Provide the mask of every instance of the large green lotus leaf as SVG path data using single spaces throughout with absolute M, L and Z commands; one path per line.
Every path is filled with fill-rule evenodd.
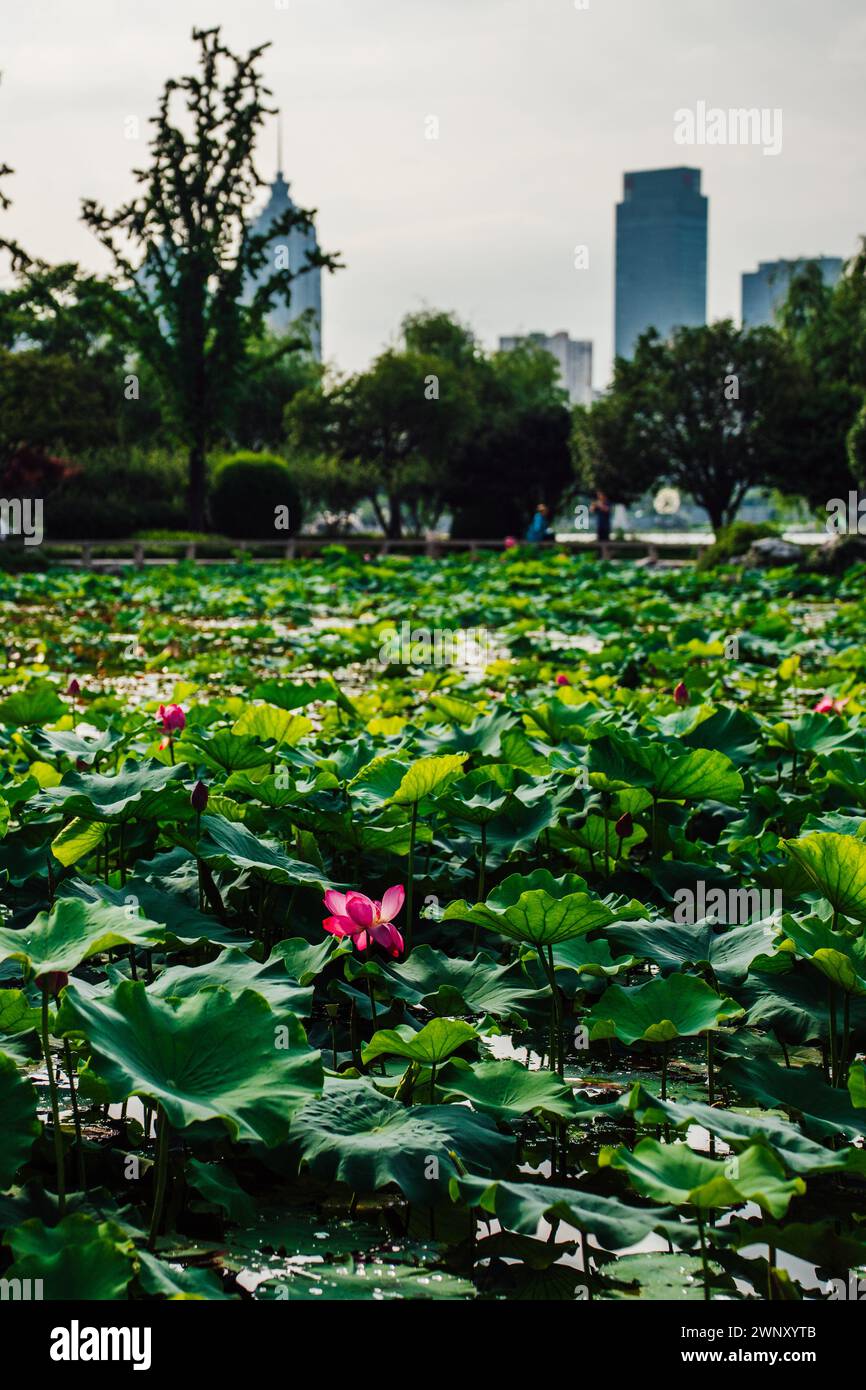
M 256 1218 L 256 1208 L 253 1199 L 239 1184 L 230 1169 L 220 1163 L 205 1163 L 190 1156 L 185 1162 L 185 1174 L 188 1182 L 202 1197 L 225 1212 L 229 1219 L 239 1225 L 252 1224 Z
M 759 1115 L 725 1110 L 693 1100 L 681 1102 L 663 1101 L 650 1093 L 637 1082 L 631 1091 L 619 1099 L 618 1107 L 633 1115 L 643 1125 L 669 1125 L 682 1130 L 698 1124 L 733 1149 L 762 1142 L 774 1151 L 790 1172 L 803 1176 L 821 1172 L 846 1171 L 866 1174 L 866 1152 L 849 1147 L 842 1150 L 833 1150 L 809 1138 L 794 1125 L 772 1114 L 764 1113 Z
M 499 1017 L 514 1013 L 531 1001 L 546 995 L 546 991 L 535 990 L 515 966 L 497 964 L 490 956 L 481 953 L 471 960 L 448 957 L 425 943 L 414 948 L 408 959 L 398 965 L 386 965 L 384 971 L 394 995 L 413 1005 L 419 1005 L 429 1012 L 438 1015 L 488 1014 Z
M 350 715 L 356 714 L 355 707 L 333 676 L 313 681 L 283 682 L 269 681 L 258 684 L 253 689 L 251 698 L 264 700 L 284 710 L 292 711 L 312 703 L 335 702 Z
M 495 761 L 502 761 L 502 739 L 508 730 L 517 724 L 517 716 L 506 708 L 499 708 L 479 717 L 469 726 L 451 725 L 429 725 L 419 732 L 416 741 L 419 749 L 432 755 L 459 755 L 463 762 L 471 753 Z
M 624 1145 L 615 1150 L 601 1150 L 598 1163 L 625 1172 L 636 1191 L 651 1200 L 666 1202 L 675 1206 L 692 1205 L 704 1210 L 733 1207 L 752 1201 L 776 1218 L 784 1216 L 792 1198 L 805 1192 L 807 1186 L 801 1178 L 787 1179 L 782 1165 L 765 1146 L 754 1146 L 727 1160 L 716 1160 L 697 1153 L 685 1142 L 663 1144 L 654 1139 L 647 1138 L 640 1141 L 632 1152 Z
M 492 1120 L 461 1105 L 427 1105 L 408 1108 L 379 1093 L 369 1083 L 361 1082 L 328 1090 L 323 1098 L 305 1107 L 297 1117 L 292 1131 L 302 1157 L 318 1178 L 339 1180 L 357 1192 L 373 1192 L 392 1183 L 398 1186 L 411 1203 L 429 1206 L 446 1196 L 449 1182 L 462 1170 L 479 1171 L 495 1176 L 507 1170 L 513 1158 L 515 1141 L 499 1133 Z
M 866 922 L 866 842 L 848 835 L 814 833 L 798 839 L 785 841 L 786 848 L 827 900 L 835 912 Z
M 790 751 L 795 750 L 820 754 L 831 753 L 852 742 L 862 743 L 862 730 L 849 728 L 845 720 L 836 716 L 809 711 L 792 720 L 775 723 L 770 730 L 770 743 Z
M 547 1069 L 534 1071 L 511 1059 L 468 1065 L 458 1058 L 446 1068 L 439 1081 L 439 1087 L 448 1100 L 457 1097 L 470 1100 L 474 1108 L 499 1120 L 517 1120 L 528 1114 L 539 1111 L 569 1121 L 588 1110 L 575 1101 L 572 1090 Z
M 274 743 L 293 745 L 312 731 L 313 725 L 309 718 L 295 714 L 270 704 L 249 705 L 233 726 L 232 733 L 239 736 L 249 736 Z
M 832 929 L 830 924 L 814 916 L 803 921 L 788 914 L 784 920 L 784 931 L 787 938 L 796 948 L 798 954 L 806 958 L 833 983 L 848 994 L 864 996 L 866 992 L 866 937 L 852 938 Z
M 719 751 L 696 747 L 683 754 L 676 754 L 660 743 L 642 742 L 622 734 L 613 734 L 592 743 L 589 763 L 590 775 L 602 774 L 609 787 L 627 786 L 643 787 L 651 791 L 657 800 L 700 801 L 709 799 L 735 805 L 744 790 L 744 780 L 729 758 Z
M 201 763 L 214 770 L 229 773 L 266 766 L 271 760 L 271 754 L 252 736 L 243 737 L 228 729 L 188 731 L 175 747 L 176 755 L 195 765 Z
M 48 1301 L 104 1301 L 125 1299 L 128 1285 L 134 1274 L 132 1241 L 111 1221 L 98 1222 L 84 1213 L 77 1212 L 66 1216 L 54 1227 L 46 1227 L 40 1219 L 33 1218 L 6 1232 L 2 1241 L 13 1250 L 14 1263 L 5 1273 L 7 1278 L 43 1280 L 43 1298 Z
M 766 1058 L 732 1058 L 720 1068 L 719 1077 L 724 1085 L 733 1087 L 740 1095 L 768 1108 L 789 1110 L 796 1115 L 806 1133 L 822 1138 L 866 1139 L 866 1115 L 853 1107 L 848 1091 L 829 1087 L 819 1068 L 810 1066 L 793 1068 L 783 1067 Z
M 827 781 L 830 786 L 841 788 L 844 792 L 846 801 L 861 807 L 866 805 L 866 757 L 846 751 L 839 751 L 822 756 L 822 765 L 826 773 Z M 866 827 L 866 823 L 861 819 L 859 823 L 861 834 Z
M 466 1176 L 452 1185 L 452 1196 L 497 1218 L 505 1229 L 534 1236 L 542 1219 L 553 1225 L 560 1221 L 594 1237 L 604 1249 L 614 1250 L 637 1244 L 659 1229 L 664 1229 L 672 1213 L 670 1208 L 633 1207 L 614 1197 L 597 1195 L 577 1188 L 567 1188 L 528 1182 L 497 1181 L 492 1183 L 474 1176 Z
M 613 924 L 606 933 L 608 940 L 632 953 L 637 958 L 652 962 L 664 974 L 696 967 L 709 966 L 718 980 L 729 987 L 746 977 L 753 960 L 762 955 L 772 953 L 779 926 L 765 921 L 719 930 L 718 926 L 706 921 L 693 924 L 655 921 L 637 924 Z
M 852 1105 L 858 1109 L 866 1109 L 866 1065 L 861 1062 L 855 1062 L 850 1066 L 848 1081 L 848 1091 Z
M 52 755 L 62 754 L 74 762 L 80 760 L 86 763 L 91 763 L 101 754 L 110 751 L 121 743 L 125 735 L 123 730 L 102 729 L 93 734 L 89 733 L 83 735 L 74 730 L 41 730 L 36 733 L 35 740 L 39 747 L 49 750 Z
M 464 755 L 456 753 L 422 758 L 411 764 L 391 797 L 394 804 L 408 806 L 420 802 L 435 791 L 440 791 L 461 772 L 465 759 Z
M 116 775 L 110 776 L 94 773 L 68 772 L 59 786 L 46 789 L 29 804 L 32 809 L 49 812 L 62 809 L 64 815 L 85 820 L 123 823 L 135 817 L 147 819 L 157 810 L 162 818 L 167 808 L 165 798 L 160 795 L 185 776 L 187 770 L 182 766 L 171 766 L 152 759 L 138 762 L 128 758 Z M 188 797 L 182 787 L 175 787 L 173 802 L 177 809 L 188 809 Z
M 559 972 L 573 972 L 578 975 L 585 974 L 591 977 L 604 979 L 613 977 L 633 967 L 636 963 L 636 957 L 629 955 L 613 958 L 608 939 L 600 939 L 589 941 L 583 936 L 557 945 L 553 948 L 554 967 Z
M 544 869 L 527 876 L 511 875 L 484 902 L 474 906 L 462 901 L 449 904 L 443 915 L 443 920 L 458 920 L 486 927 L 510 939 L 536 946 L 551 945 L 577 937 L 615 920 L 615 914 L 601 901 L 580 890 L 574 891 L 576 885 L 584 886 L 584 881 L 577 876 L 568 875 L 557 881 Z
M 40 913 L 29 926 L 17 929 L 0 928 L 0 961 L 11 959 L 19 961 L 38 975 L 51 971 L 71 972 L 87 958 L 124 945 L 132 945 L 149 949 L 164 941 L 164 927 L 137 915 L 130 909 L 97 902 L 86 902 L 78 898 L 59 898 L 49 913 Z
M 65 866 L 69 867 L 88 855 L 102 843 L 106 836 L 108 829 L 107 823 L 74 818 L 54 838 L 51 843 L 51 851 L 55 859 Z
M 149 989 L 150 996 L 161 998 L 186 998 L 207 987 L 222 985 L 236 994 L 250 988 L 265 997 L 276 1013 L 290 1012 L 302 1018 L 311 1016 L 313 997 L 313 987 L 302 987 L 287 974 L 284 961 L 278 956 L 262 963 L 255 961 L 242 949 L 234 946 L 222 952 L 214 961 L 197 967 L 173 966 L 163 972 Z
M 788 974 L 766 973 L 753 971 L 745 982 L 737 987 L 737 997 L 747 1010 L 746 1021 L 750 1027 L 769 1029 L 785 1042 L 800 1044 L 826 1039 L 830 1028 L 828 990 L 819 973 L 803 963 L 799 963 Z M 852 1027 L 860 1037 L 866 1037 L 866 1002 L 852 995 L 850 1011 Z M 777 961 L 789 956 L 789 952 L 781 952 L 772 960 Z
M 14 1035 L 26 1033 L 39 1028 L 41 1024 L 41 1012 L 39 1008 L 32 1006 L 24 990 L 4 988 L 0 990 L 0 1034 Z
M 390 802 L 402 783 L 410 764 L 394 756 L 380 756 L 369 762 L 351 776 L 347 784 L 347 790 L 353 805 L 358 805 L 364 809 L 371 810 L 381 807 Z
M 322 1088 L 323 1074 L 319 1052 L 310 1051 L 302 1026 L 292 1014 L 276 1015 L 262 996 L 248 989 L 237 996 L 223 987 L 207 989 L 185 1000 L 161 999 L 151 996 L 142 982 L 124 981 L 105 999 L 86 995 L 73 983 L 66 991 L 57 1026 L 60 1034 L 83 1034 L 93 1050 L 92 1068 L 104 1081 L 111 1100 L 120 1101 L 135 1093 L 161 1103 L 173 1128 L 183 1129 L 195 1123 L 219 1119 L 235 1139 L 260 1140 L 270 1147 L 286 1139 L 292 1115 Z
M 0 1192 L 10 1187 L 19 1168 L 29 1157 L 33 1141 L 40 1131 L 40 1124 L 37 1117 L 37 1098 L 32 1084 L 19 1073 L 16 1063 L 11 1057 L 0 1052 L 0 1153 Z
M 790 1253 L 799 1259 L 824 1269 L 853 1270 L 866 1265 L 866 1244 L 854 1235 L 840 1232 L 836 1221 L 811 1221 L 807 1224 L 794 1222 L 781 1225 L 759 1224 L 734 1218 L 728 1230 L 741 1232 L 734 1243 L 736 1249 L 763 1245 Z
M 204 1300 L 213 1301 L 233 1301 L 230 1295 L 225 1294 L 218 1276 L 211 1269 L 182 1266 L 157 1257 L 140 1248 L 135 1254 L 138 1267 L 137 1280 L 146 1293 L 172 1301 Z M 188 1159 L 187 1166 L 196 1161 Z
M 701 717 L 689 730 L 680 736 L 681 742 L 690 748 L 711 749 L 721 752 L 739 766 L 750 762 L 758 747 L 761 729 L 759 722 L 754 716 L 740 709 L 729 707 L 718 707 L 706 718 Z
M 8 695 L 0 704 L 0 724 L 11 726 L 43 725 L 56 721 L 68 711 L 59 697 L 56 688 L 48 682 L 32 682 L 26 690 Z
M 675 973 L 665 978 L 656 978 L 640 986 L 628 988 L 611 985 L 586 1015 L 591 1028 L 590 1039 L 614 1037 L 629 1045 L 640 1040 L 657 1043 L 669 1042 L 678 1037 L 692 1036 L 721 1027 L 727 1021 L 744 1012 L 734 1000 L 720 996 L 703 981 L 694 976 Z
M 369 1300 L 380 1302 L 402 1300 L 472 1300 L 478 1292 L 469 1280 L 442 1269 L 404 1262 L 397 1258 L 375 1255 L 343 1263 L 314 1265 L 287 1262 L 285 1268 L 257 1285 L 254 1297 L 258 1300 L 316 1301 Z
M 88 903 L 105 903 L 122 909 L 128 913 L 137 906 L 151 922 L 159 923 L 166 943 L 190 946 L 206 943 L 220 946 L 237 942 L 238 935 L 194 907 L 180 891 L 165 891 L 142 877 L 136 876 L 129 879 L 123 887 L 116 889 L 98 880 L 88 883 L 79 879 L 65 881 L 60 890 L 64 897 L 79 898 Z M 195 862 L 190 855 L 189 862 L 194 872 Z
M 434 1018 L 419 1031 L 406 1024 L 393 1029 L 377 1030 L 363 1052 L 363 1059 L 366 1063 L 380 1056 L 389 1055 L 398 1056 L 423 1065 L 438 1065 L 467 1043 L 477 1040 L 479 1035 L 473 1027 L 462 1020 Z
M 294 938 L 280 942 L 272 950 L 270 959 L 281 958 L 289 976 L 304 986 L 311 984 L 321 973 L 330 960 L 341 954 L 351 953 L 351 945 L 344 940 L 339 941 L 331 935 L 327 935 L 320 941 L 312 944 L 301 938 Z
M 201 858 L 222 870 L 250 871 L 272 882 L 287 884 L 310 884 L 324 889 L 326 881 L 321 870 L 315 866 L 290 858 L 275 841 L 259 839 L 241 824 L 230 822 L 219 816 L 204 815 L 201 821 L 202 835 L 198 845 L 198 852 Z

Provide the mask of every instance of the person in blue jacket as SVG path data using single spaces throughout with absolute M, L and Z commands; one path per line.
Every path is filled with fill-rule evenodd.
M 539 503 L 526 534 L 526 541 L 537 543 L 553 541 L 555 537 L 549 525 L 549 508 L 543 503 Z

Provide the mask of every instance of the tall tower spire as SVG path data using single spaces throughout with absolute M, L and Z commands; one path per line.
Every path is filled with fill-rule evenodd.
M 277 178 L 281 179 L 283 175 L 283 158 L 282 135 L 282 126 L 281 113 L 278 109 L 277 114 Z

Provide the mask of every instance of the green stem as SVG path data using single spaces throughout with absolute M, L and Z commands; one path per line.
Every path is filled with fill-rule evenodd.
M 481 827 L 481 843 L 476 902 L 484 902 L 487 844 L 487 827 L 486 822 L 482 822 Z
M 86 1192 L 87 1188 L 82 1133 L 76 1083 L 76 1072 L 74 1066 L 71 1049 L 68 1039 L 64 1039 L 64 1054 L 67 1074 L 71 1092 L 71 1100 L 76 1141 L 76 1156 L 79 1185 L 82 1192 Z
M 163 1108 L 159 1107 L 156 1171 L 155 1188 L 151 1223 L 147 1247 L 150 1252 L 154 1251 L 162 1217 L 167 1183 L 169 1143 L 169 1128 L 166 1114 Z
M 836 1002 L 833 983 L 828 981 L 829 1011 L 829 1036 L 830 1058 L 830 1083 L 833 1088 L 838 1087 L 838 1070 L 837 1037 L 836 1033 L 837 1027 Z
M 704 1288 L 704 1300 L 709 1302 L 711 1298 L 710 1291 L 709 1268 L 704 1231 L 704 1221 L 701 1209 L 697 1207 L 697 1221 L 699 1232 L 700 1246 Z
M 715 1097 L 714 1092 L 714 1039 L 712 1031 L 708 1031 L 707 1036 L 707 1077 L 708 1103 L 713 1106 Z
M 669 1045 L 666 1041 L 663 1045 L 661 1080 L 661 1100 L 667 1101 L 667 1083 L 668 1063 Z
M 412 949 L 413 940 L 414 912 L 414 865 L 418 810 L 418 801 L 412 803 L 410 843 L 407 871 L 407 911 L 405 945 L 405 956 L 409 955 Z
M 66 1201 L 64 1161 L 62 1135 L 60 1125 L 59 1102 L 51 1054 L 49 1035 L 49 997 L 47 989 L 43 988 L 42 997 L 42 1010 L 41 1035 L 44 1059 L 46 1064 L 50 1095 L 57 1182 L 58 1212 L 61 1219 L 65 1214 Z

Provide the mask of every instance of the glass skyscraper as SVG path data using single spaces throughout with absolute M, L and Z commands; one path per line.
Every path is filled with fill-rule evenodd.
M 615 355 L 630 358 L 640 334 L 652 326 L 665 338 L 677 326 L 698 326 L 706 323 L 708 200 L 701 192 L 701 171 L 691 167 L 625 173 L 623 200 L 616 207 Z
M 742 318 L 743 328 L 774 324 L 777 310 L 786 299 L 792 275 L 812 259 L 820 271 L 825 284 L 833 286 L 842 274 L 844 263 L 843 258 L 821 256 L 797 261 L 759 262 L 758 271 L 742 273 Z

